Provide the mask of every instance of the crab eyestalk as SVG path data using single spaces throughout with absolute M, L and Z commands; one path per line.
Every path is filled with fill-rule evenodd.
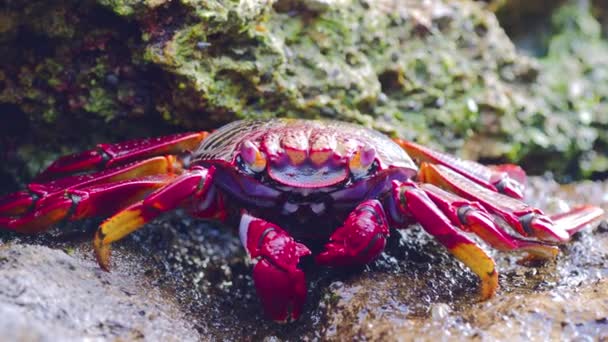
M 356 177 L 362 176 L 368 173 L 369 169 L 373 164 L 375 160 L 376 156 L 376 150 L 370 146 L 366 146 L 359 149 L 352 157 L 349 162 L 349 168 L 352 174 Z
M 243 160 L 252 171 L 256 172 L 260 172 L 265 169 L 267 164 L 266 159 L 264 155 L 251 141 L 247 140 L 241 145 L 240 154 Z

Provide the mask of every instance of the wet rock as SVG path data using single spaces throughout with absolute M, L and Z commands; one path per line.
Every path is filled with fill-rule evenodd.
M 71 0 L 51 3 L 43 1 L 9 2 L 0 14 L 0 119 L 6 122 L 27 121 L 27 127 L 0 133 L 0 174 L 23 183 L 58 155 L 103 142 L 195 129 L 211 129 L 238 118 L 282 116 L 337 119 L 357 122 L 453 152 L 463 147 L 467 157 L 519 161 L 579 178 L 607 172 L 607 156 L 599 149 L 607 144 L 605 117 L 595 113 L 606 113 L 606 68 L 602 57 L 608 49 L 590 9 L 570 5 L 563 14 L 557 13 L 550 46 L 540 48 L 548 54 L 537 60 L 518 51 L 491 12 L 479 1 L 350 0 L 194 1 Z
M 99 337 L 103 340 L 144 338 L 149 339 L 178 336 L 188 339 L 241 340 L 408 340 L 423 337 L 430 339 L 466 338 L 485 339 L 521 338 L 597 339 L 606 338 L 608 310 L 608 235 L 603 229 L 585 230 L 575 235 L 572 242 L 563 246 L 557 260 L 533 267 L 518 265 L 519 256 L 491 251 L 500 272 L 500 291 L 488 302 L 477 302 L 477 278 L 418 227 L 393 233 L 385 253 L 375 262 L 358 270 L 322 269 L 308 263 L 304 265 L 309 283 L 308 299 L 301 318 L 297 322 L 286 325 L 275 324 L 265 318 L 252 284 L 250 262 L 242 250 L 237 236 L 231 229 L 195 220 L 177 212 L 162 217 L 114 245 L 112 273 L 102 272 L 92 259 L 89 238 L 74 239 L 71 235 L 95 227 L 95 221 L 59 227 L 39 236 L 29 237 L 0 233 L 0 304 L 0 312 L 12 319 L 0 320 L 0 330 L 15 331 L 15 337 L 39 339 L 61 336 L 65 338 Z M 575 203 L 592 203 L 608 209 L 608 182 L 586 182 L 562 186 L 549 178 L 531 178 L 526 198 L 550 213 L 566 210 Z
M 397 267 L 385 268 L 382 258 L 362 274 L 329 288 L 325 298 L 327 323 L 323 328 L 323 338 L 331 340 L 411 340 L 421 338 L 425 340 L 439 340 L 472 338 L 476 340 L 532 339 L 571 340 L 602 340 L 608 338 L 606 319 L 608 315 L 608 236 L 602 229 L 588 230 L 575 234 L 572 242 L 563 246 L 557 260 L 537 267 L 527 267 L 517 264 L 517 255 L 492 252 L 501 273 L 499 292 L 489 301 L 480 303 L 475 299 L 476 281 L 471 274 L 430 241 L 424 243 L 425 236 L 407 234 L 402 236 L 402 245 L 389 247 L 386 253 L 397 259 Z M 587 182 L 563 186 L 550 179 L 532 178 L 527 191 L 527 200 L 551 213 L 562 212 L 577 203 L 592 203 L 608 210 L 608 182 Z M 410 258 L 419 253 L 424 258 Z
M 196 340 L 200 337 L 185 313 L 176 303 L 174 299 L 159 289 L 152 286 L 141 270 L 124 263 L 112 274 L 101 271 L 94 261 L 78 253 L 70 255 L 62 251 L 42 246 L 8 243 L 0 246 L 0 322 L 1 338 L 8 341 L 73 341 L 85 339 L 116 340 Z

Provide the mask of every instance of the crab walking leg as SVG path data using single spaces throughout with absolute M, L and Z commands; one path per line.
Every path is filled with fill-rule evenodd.
M 564 213 L 553 215 L 552 214 L 551 219 L 557 227 L 561 227 L 571 235 L 572 235 L 582 229 L 587 225 L 603 217 L 604 215 L 604 210 L 600 208 L 589 205 L 582 205 Z
M 73 221 L 91 217 L 108 215 L 143 198 L 152 191 L 163 186 L 175 177 L 171 175 L 158 175 L 141 178 L 87 187 L 80 189 L 71 189 L 45 198 L 44 203 L 32 211 L 20 217 L 0 217 L 0 226 L 23 233 L 33 233 L 42 231 L 62 220 L 69 220 Z
M 488 167 L 473 161 L 465 160 L 461 159 L 449 154 L 439 152 L 406 140 L 398 139 L 392 139 L 398 144 L 407 151 L 410 156 L 422 162 L 426 162 L 441 165 L 450 169 L 468 178 L 478 184 L 492 191 L 502 193 L 511 197 L 519 199 L 523 198 L 524 185 L 526 181 L 526 174 L 519 166 L 511 164 L 500 165 L 492 167 Z
M 110 244 L 121 239 L 155 218 L 164 212 L 172 210 L 183 204 L 188 200 L 194 198 L 203 198 L 211 186 L 212 176 L 207 169 L 197 167 L 167 183 L 161 188 L 152 193 L 144 199 L 137 202 L 115 214 L 103 222 L 96 231 L 93 244 L 98 263 L 107 272 L 110 268 Z
M 13 193 L 0 198 L 0 216 L 16 216 L 25 214 L 42 206 L 51 198 L 55 195 L 65 192 L 72 189 L 76 189 L 115 182 L 147 176 L 161 174 L 169 174 L 181 172 L 182 164 L 178 158 L 172 155 L 156 157 L 131 163 L 102 171 L 93 174 L 79 175 L 67 177 L 45 183 L 32 183 L 28 185 L 26 190 Z
M 178 154 L 187 151 L 192 151 L 210 134 L 203 131 L 177 134 L 161 137 L 132 140 L 113 144 L 99 144 L 93 149 L 79 153 L 62 157 L 56 160 L 40 174 L 37 176 L 36 181 L 41 182 L 46 181 L 71 174 L 109 168 L 137 160 L 168 154 Z
M 295 241 L 289 234 L 278 226 L 245 213 L 241 217 L 239 232 L 241 241 L 251 258 L 257 261 L 253 270 L 253 278 L 257 293 L 268 316 L 276 322 L 285 322 L 297 319 L 301 313 L 306 297 L 307 292 L 305 274 L 298 266 L 300 258 L 311 254 L 310 250 L 304 245 Z
M 558 247 L 541 242 L 524 240 L 510 235 L 503 231 L 501 227 L 495 222 L 493 218 L 479 203 L 470 201 L 441 189 L 431 184 L 425 183 L 419 186 L 450 220 L 454 225 L 465 231 L 473 232 L 482 239 L 496 249 L 503 251 L 524 251 L 529 253 L 540 259 L 551 259 L 555 257 L 559 251 Z M 396 197 L 402 196 L 398 191 L 405 191 L 406 190 L 396 185 Z
M 360 265 L 364 265 L 375 259 L 384 249 L 389 233 L 389 228 L 386 216 L 381 204 L 378 200 L 373 199 L 365 201 L 357 206 L 348 216 L 343 226 L 336 229 L 325 246 L 324 251 L 317 255 L 315 259 L 318 264 L 335 267 L 340 267 Z
M 498 286 L 498 276 L 493 259 L 485 253 L 481 247 L 476 244 L 454 226 L 451 221 L 435 204 L 424 191 L 419 188 L 413 183 L 404 183 L 394 182 L 394 196 L 400 210 L 404 215 L 412 217 L 421 224 L 423 228 L 443 245 L 458 259 L 471 269 L 480 279 L 480 300 L 485 300 L 493 296 Z
M 524 236 L 536 237 L 544 241 L 559 243 L 568 241 L 570 237 L 568 231 L 595 220 L 604 213 L 601 209 L 591 210 L 588 206 L 586 210 L 575 210 L 570 213 L 563 213 L 562 224 L 556 225 L 551 218 L 545 215 L 542 211 L 516 199 L 490 191 L 470 181 L 466 178 L 451 170 L 442 166 L 423 163 L 420 168 L 419 175 L 422 181 L 434 184 L 444 189 L 471 200 L 479 202 L 482 206 L 492 213 L 501 217 L 512 227 Z M 576 220 L 570 220 L 574 226 L 566 226 L 563 222 L 567 222 L 565 218 L 576 216 Z

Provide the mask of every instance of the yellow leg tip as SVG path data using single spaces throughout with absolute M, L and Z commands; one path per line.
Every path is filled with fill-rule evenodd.
M 498 288 L 498 273 L 495 269 L 494 271 L 490 273 L 483 277 L 480 277 L 480 300 L 483 301 L 487 300 L 494 296 Z
M 450 248 L 450 252 L 473 271 L 480 278 L 480 288 L 479 293 L 481 301 L 484 301 L 494 296 L 498 288 L 498 276 L 493 259 L 486 254 L 480 247 L 472 243 L 460 243 Z
M 108 219 L 100 225 L 94 237 L 93 246 L 96 258 L 101 268 L 107 271 L 110 271 L 110 257 L 111 251 L 110 244 L 122 238 L 142 226 L 146 221 L 143 216 L 142 207 L 142 202 L 140 201 L 127 208 Z
M 109 244 L 104 244 L 102 234 L 100 228 L 97 233 L 93 242 L 93 246 L 96 258 L 99 265 L 102 269 L 109 272 L 110 270 L 110 262 L 111 250 Z

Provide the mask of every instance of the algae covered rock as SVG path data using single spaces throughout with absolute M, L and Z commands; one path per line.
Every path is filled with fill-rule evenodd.
M 544 70 L 535 86 L 535 95 L 541 100 L 546 120 L 541 126 L 547 136 L 554 136 L 552 149 L 563 153 L 569 157 L 572 162 L 578 161 L 578 165 L 571 165 L 570 169 L 584 177 L 596 175 L 605 176 L 608 172 L 608 99 L 605 95 L 608 90 L 608 42 L 603 34 L 601 25 L 590 13 L 588 8 L 575 5 L 567 5 L 559 9 L 552 17 L 552 26 L 556 34 L 552 36 L 547 45 L 547 55 L 541 59 Z M 553 163 L 560 163 L 557 159 Z
M 359 0 L 173 0 L 76 0 L 59 2 L 8 2 L 0 13 L 0 195 L 15 189 L 55 157 L 102 142 L 194 129 L 210 129 L 237 118 L 285 116 L 350 120 L 472 158 L 496 161 L 519 161 L 536 173 L 548 170 L 571 177 L 605 176 L 608 137 L 606 35 L 583 0 L 556 10 L 540 53 L 533 56 L 518 51 L 485 3 L 469 1 Z M 116 245 L 114 274 L 100 273 L 91 256 L 90 238 L 70 239 L 70 228 L 63 224 L 41 237 L 28 238 L 0 231 L 0 267 L 6 291 L 0 293 L 0 311 L 16 320 L 3 320 L 4 327 L 24 334 L 14 338 L 41 338 L 55 325 L 57 336 L 136 339 L 174 333 L 186 340 L 211 336 L 217 339 L 395 339 L 421 333 L 496 339 L 510 333 L 526 337 L 531 328 L 550 327 L 557 338 L 606 336 L 606 227 L 577 235 L 556 262 L 537 268 L 522 268 L 511 255 L 496 255 L 501 267 L 501 292 L 488 304 L 479 304 L 473 296 L 477 280 L 430 238 L 417 230 L 395 235 L 382 258 L 358 273 L 314 268 L 308 275 L 311 283 L 305 314 L 293 325 L 279 326 L 263 318 L 251 279 L 250 265 L 235 234 L 177 214 L 163 217 Z M 540 208 L 553 212 L 547 198 L 559 204 L 590 202 L 606 208 L 607 183 L 581 183 L 570 192 L 552 182 L 533 178 L 532 191 Z M 99 292 L 108 298 L 84 322 L 76 313 L 89 311 L 85 304 L 100 297 Z M 75 224 L 77 233 L 96 227 L 98 220 Z M 128 323 L 118 325 L 109 316 Z M 28 286 L 47 283 L 46 288 Z
M 548 56 L 537 59 L 525 56 L 517 50 L 484 3 L 468 1 L 352 0 L 284 0 L 196 1 L 90 0 L 84 1 L 8 3 L 0 24 L 0 109 L 3 122 L 0 154 L 3 178 L 24 181 L 59 154 L 69 152 L 97 142 L 192 129 L 209 129 L 236 118 L 285 116 L 338 119 L 358 122 L 439 148 L 460 152 L 467 157 L 497 161 L 520 161 L 562 174 L 585 176 L 606 172 L 606 155 L 596 151 L 605 144 L 605 99 L 599 94 L 606 85 L 600 53 L 607 49 L 601 31 L 587 28 L 598 25 L 587 9 L 578 5 L 569 6 L 575 25 L 560 24 L 561 11 L 556 14 L 555 38 L 563 43 L 551 43 Z M 564 83 L 575 77 L 578 81 L 567 90 Z M 581 67 L 562 68 L 571 59 Z M 557 50 L 570 42 L 576 42 L 577 47 Z M 7 181 L 6 188 L 16 188 L 14 181 Z

